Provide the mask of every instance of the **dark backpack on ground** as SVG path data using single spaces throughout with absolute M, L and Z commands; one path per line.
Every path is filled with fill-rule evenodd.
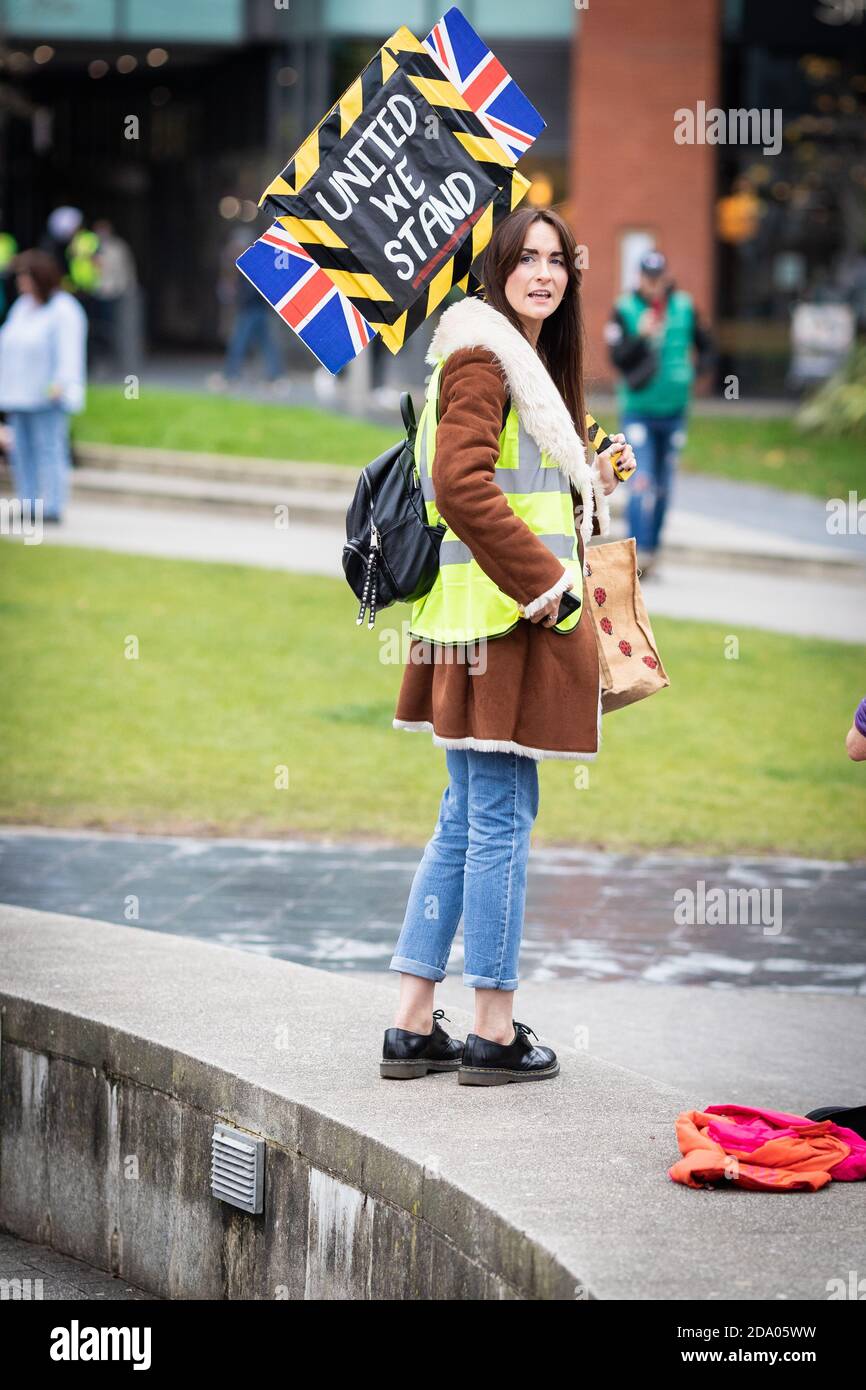
M 428 523 L 425 502 L 415 467 L 414 450 L 416 427 L 414 406 L 409 392 L 401 394 L 400 405 L 406 436 L 363 469 L 346 515 L 346 540 L 341 557 L 346 579 L 361 604 L 355 623 L 362 624 L 365 610 L 369 606 L 368 629 L 374 626 L 376 610 L 400 602 L 412 603 L 429 591 L 438 572 L 440 543 L 447 528 L 443 521 L 434 527 Z

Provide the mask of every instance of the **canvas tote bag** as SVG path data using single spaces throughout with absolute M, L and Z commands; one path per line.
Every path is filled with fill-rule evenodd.
M 598 647 L 603 714 L 635 702 L 671 684 L 660 657 L 638 580 L 635 537 L 590 546 L 585 551 L 584 593 L 593 623 Z

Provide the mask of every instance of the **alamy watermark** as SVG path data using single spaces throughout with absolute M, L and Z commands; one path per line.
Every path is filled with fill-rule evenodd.
M 0 1278 L 0 1301 L 32 1301 L 44 1299 L 44 1282 L 42 1277 L 7 1277 Z
M 22 535 L 26 544 L 39 544 L 43 538 L 43 501 L 41 497 L 34 499 L 7 498 L 0 498 L 0 535 Z
M 860 498 L 854 489 L 848 491 L 847 501 L 841 498 L 829 498 L 826 503 L 826 529 L 829 535 L 866 535 L 866 497 Z
M 470 675 L 483 674 L 487 668 L 487 639 L 482 637 L 466 641 L 457 641 L 449 644 L 435 643 L 430 640 L 416 637 L 410 632 L 408 621 L 404 621 L 398 629 L 384 630 L 379 636 L 379 663 L 390 665 L 467 665 Z
M 695 889 L 681 888 L 674 892 L 674 920 L 677 925 L 761 925 L 763 935 L 777 935 L 782 929 L 782 890 L 778 888 L 728 888 L 716 887 L 708 889 L 704 880 L 697 880 Z
M 698 100 L 695 109 L 679 108 L 674 113 L 675 128 L 674 137 L 676 143 L 692 145 L 697 144 L 760 145 L 764 155 L 778 155 L 781 150 L 783 134 L 782 127 L 783 112 L 781 108 L 724 109 L 707 106 L 706 101 Z

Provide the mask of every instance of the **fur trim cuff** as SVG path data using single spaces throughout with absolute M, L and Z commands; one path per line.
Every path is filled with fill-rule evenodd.
M 555 585 L 523 607 L 523 616 L 529 619 L 544 606 L 546 602 L 564 592 L 573 581 L 570 572 L 564 569 L 562 576 Z

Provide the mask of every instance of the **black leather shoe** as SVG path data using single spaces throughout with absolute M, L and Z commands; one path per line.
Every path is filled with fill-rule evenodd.
M 460 1084 L 492 1086 L 517 1082 L 541 1080 L 556 1076 L 560 1068 L 555 1052 L 547 1046 L 534 1046 L 529 1042 L 528 1034 L 538 1037 L 527 1025 L 513 1020 L 515 1029 L 514 1039 L 509 1044 L 499 1044 L 475 1034 L 468 1034 L 464 1047 L 462 1062 L 457 1075 Z
M 460 1040 L 450 1038 L 437 1020 L 446 1016 L 441 1008 L 433 1012 L 433 1028 L 430 1034 L 421 1034 L 395 1027 L 385 1030 L 380 1075 L 385 1078 L 404 1079 L 424 1076 L 427 1072 L 454 1071 L 459 1068 L 464 1045 Z

